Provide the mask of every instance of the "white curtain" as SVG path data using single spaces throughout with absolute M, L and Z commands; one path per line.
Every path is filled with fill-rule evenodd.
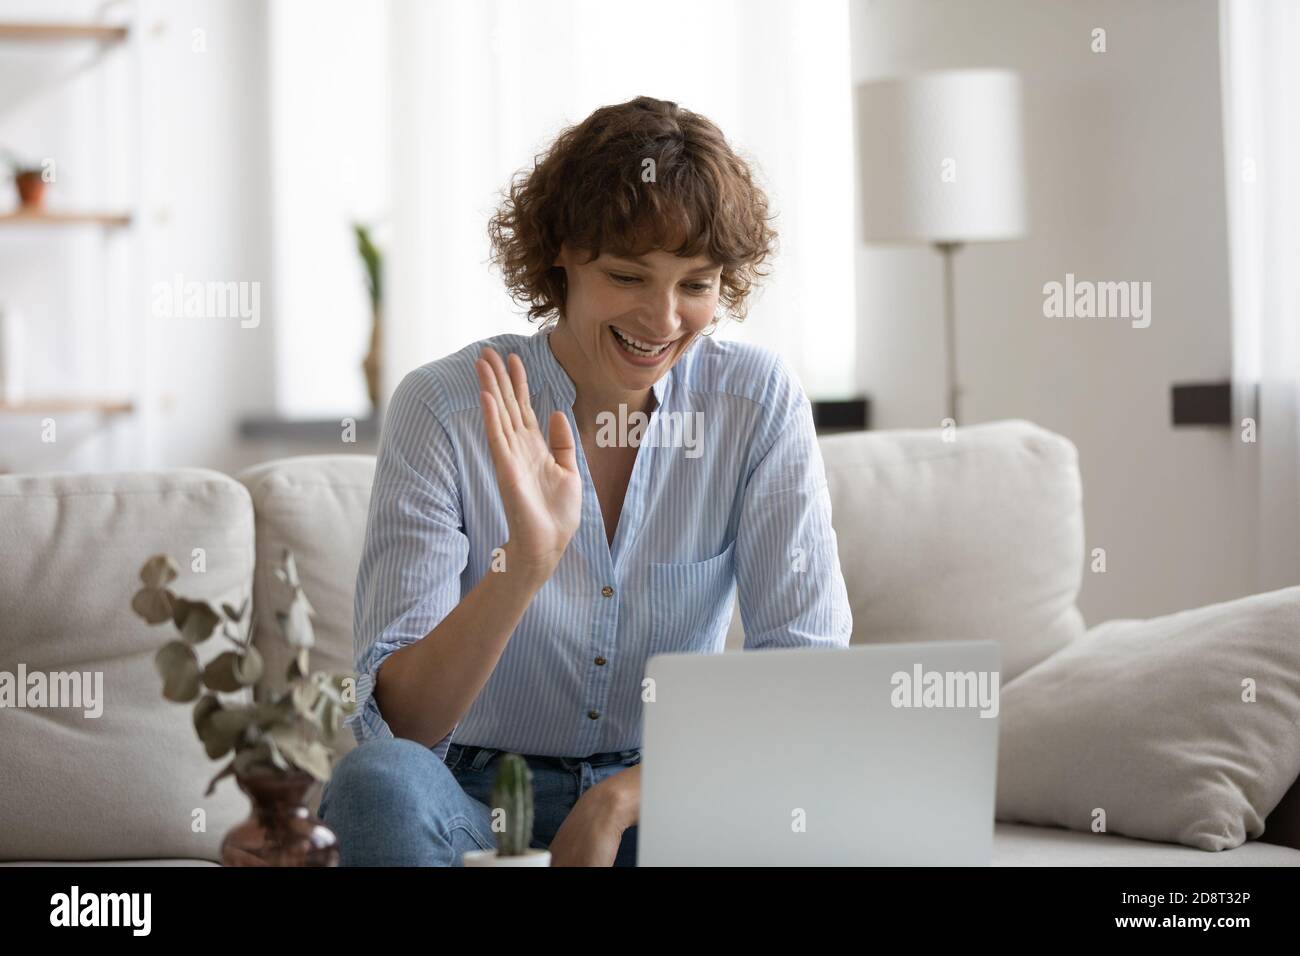
M 391 165 L 387 102 L 390 29 L 387 4 L 331 0 L 279 0 L 268 7 L 268 88 L 272 232 L 272 294 L 263 305 L 272 316 L 276 353 L 276 411 L 285 417 L 322 418 L 365 414 L 370 409 L 360 365 L 369 348 L 371 310 L 352 222 L 366 224 L 381 247 L 386 246 Z
M 1292 0 L 1221 0 L 1221 23 L 1226 175 L 1230 234 L 1233 316 L 1233 373 L 1237 422 L 1248 415 L 1258 422 L 1257 442 L 1242 447 L 1257 456 L 1259 487 L 1258 536 L 1258 573 L 1261 590 L 1300 584 L 1300 289 L 1296 282 L 1300 259 L 1300 119 L 1300 4 Z
M 853 388 L 853 166 L 847 0 L 803 4 L 779 0 L 664 0 L 651 4 L 578 0 L 394 0 L 392 45 L 393 227 L 389 253 L 385 356 L 386 395 L 408 370 L 491 334 L 533 330 L 488 262 L 487 221 L 513 173 L 527 167 L 563 127 L 580 121 L 596 108 L 644 94 L 671 101 L 713 119 L 739 152 L 754 163 L 778 215 L 781 250 L 770 279 L 742 327 L 730 322 L 717 334 L 754 341 L 782 352 L 814 398 L 846 395 Z

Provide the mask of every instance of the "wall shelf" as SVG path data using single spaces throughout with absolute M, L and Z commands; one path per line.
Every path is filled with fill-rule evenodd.
M 80 398 L 66 399 L 38 399 L 13 403 L 0 402 L 0 414 L 44 414 L 86 412 L 107 415 L 127 414 L 134 410 L 134 403 L 128 400 Z
M 129 213 L 105 213 L 39 210 L 33 211 L 15 210 L 0 215 L 0 226 L 27 225 L 91 225 L 112 228 L 129 226 L 132 220 Z
M 19 23 L 0 23 L 0 41 L 39 42 L 79 41 L 90 40 L 106 43 L 116 43 L 124 41 L 128 35 L 128 28 L 123 26 L 83 23 Z
M 266 441 L 281 440 L 337 444 L 340 439 L 341 420 L 346 417 L 354 417 L 356 424 L 356 437 L 359 442 L 368 443 L 377 441 L 379 436 L 379 418 L 374 413 L 351 416 L 340 415 L 329 419 L 289 419 L 277 417 L 252 417 L 241 420 L 239 424 L 239 438 L 248 441 Z
M 81 79 L 91 67 L 108 72 L 98 77 L 100 112 L 114 111 L 110 122 L 90 127 L 110 148 L 101 169 L 102 185 L 109 188 L 103 200 L 68 198 L 69 208 L 8 206 L 0 215 L 0 255 L 10 256 L 16 245 L 29 246 L 41 239 L 63 247 L 86 236 L 81 230 L 102 230 L 92 245 L 67 248 L 88 265 L 92 255 L 99 260 L 100 288 L 105 294 L 96 319 L 117 344 L 144 334 L 132 320 L 130 297 L 137 285 L 141 241 L 137 233 L 135 200 L 130 199 L 122 169 L 140 165 L 144 94 L 140 80 L 142 44 L 136 43 L 140 27 L 134 20 L 114 23 L 90 18 L 64 21 L 24 21 L 9 17 L 0 19 L 0 50 L 16 69 L 24 57 L 31 64 L 49 57 L 71 69 L 40 71 L 33 78 L 45 87 Z M 45 383 L 31 382 L 35 394 L 13 395 L 14 401 L 0 401 L 0 422 L 23 430 L 47 415 L 74 419 L 76 429 L 101 430 L 109 437 L 92 449 L 71 453 L 76 468 L 121 469 L 123 449 L 133 448 L 149 417 L 139 415 L 151 400 L 137 388 L 140 349 L 113 346 L 97 374 L 85 374 L 85 393 L 53 379 Z M 20 472 L 31 466 L 50 467 L 46 457 L 20 452 L 18 460 L 4 461 L 2 470 Z M 30 312 L 35 317 L 68 315 L 71 309 L 58 307 L 59 299 L 37 300 Z M 123 117 L 126 133 L 117 133 L 118 112 L 135 112 L 134 120 Z M 68 99 L 60 105 L 69 110 L 75 101 Z M 37 237 L 31 230 L 46 230 L 46 237 Z M 66 128 L 79 113 L 72 109 Z M 76 65 L 63 54 L 75 54 Z

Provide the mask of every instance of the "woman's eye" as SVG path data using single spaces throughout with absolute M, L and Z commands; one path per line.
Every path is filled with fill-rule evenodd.
M 608 272 L 609 277 L 618 284 L 623 285 L 629 285 L 641 281 L 640 277 L 624 274 Z M 706 294 L 712 290 L 712 283 L 706 282 L 696 282 L 692 283 L 686 283 L 686 287 L 694 294 Z

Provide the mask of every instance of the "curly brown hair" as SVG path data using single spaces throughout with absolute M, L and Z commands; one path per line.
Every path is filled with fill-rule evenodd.
M 512 298 L 528 306 L 529 320 L 564 316 L 566 285 L 564 269 L 553 265 L 562 243 L 589 253 L 591 262 L 604 251 L 621 256 L 636 256 L 657 248 L 688 258 L 703 254 L 722 268 L 719 298 L 731 318 L 742 322 L 747 312 L 747 298 L 777 247 L 777 234 L 769 224 L 768 201 L 747 164 L 731 149 L 718 127 L 708 119 L 668 101 L 641 96 L 622 104 L 600 107 L 581 123 L 564 129 L 545 152 L 535 158 L 534 169 L 517 172 L 488 226 L 493 262 L 499 266 Z

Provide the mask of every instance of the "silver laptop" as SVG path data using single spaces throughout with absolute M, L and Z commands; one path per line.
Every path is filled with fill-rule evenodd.
M 987 865 L 991 863 L 998 735 L 999 646 L 992 642 L 945 642 L 699 654 L 656 655 L 647 662 L 638 858 L 640 866 L 913 865 Z

